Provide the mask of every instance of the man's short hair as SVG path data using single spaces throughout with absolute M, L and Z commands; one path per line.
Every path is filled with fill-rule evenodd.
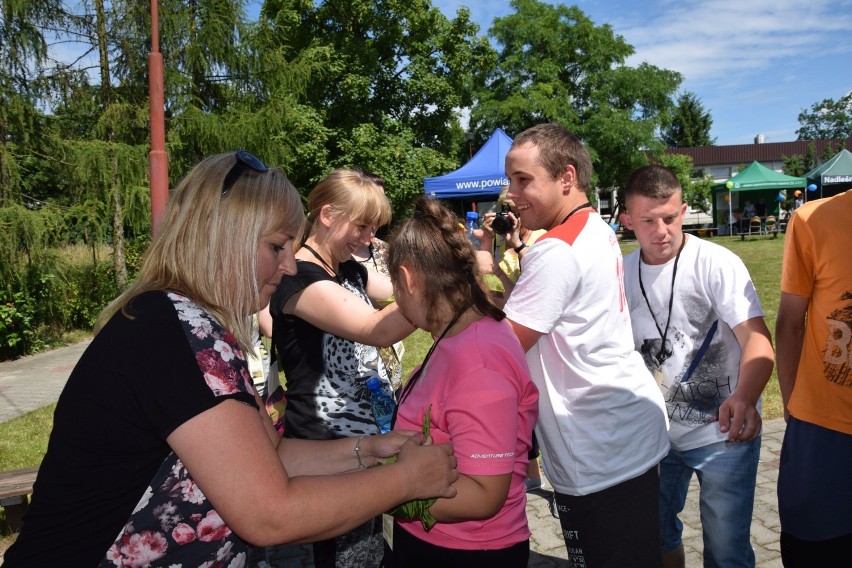
M 531 127 L 517 135 L 513 140 L 512 147 L 517 147 L 527 144 L 538 146 L 540 164 L 550 175 L 553 180 L 557 179 L 570 164 L 575 168 L 577 179 L 577 186 L 587 193 L 591 185 L 593 169 L 589 152 L 581 140 L 560 124 L 554 123 L 545 123 Z
M 625 201 L 632 196 L 638 195 L 653 199 L 667 199 L 677 192 L 683 190 L 676 174 L 670 169 L 661 165 L 647 165 L 634 170 L 630 176 L 625 187 L 624 196 Z

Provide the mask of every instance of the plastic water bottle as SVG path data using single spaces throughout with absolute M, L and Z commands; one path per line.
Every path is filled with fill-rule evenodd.
M 479 228 L 478 212 L 474 211 L 468 211 L 466 214 L 466 220 L 465 224 L 467 235 L 476 250 L 479 250 L 480 244 L 480 239 L 474 235 L 473 231 Z
M 381 433 L 386 433 L 390 431 L 395 408 L 395 403 L 393 399 L 385 390 L 379 377 L 375 376 L 367 380 L 366 384 L 370 393 L 372 413 Z

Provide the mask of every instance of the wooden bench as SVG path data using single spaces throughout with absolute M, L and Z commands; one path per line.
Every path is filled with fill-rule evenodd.
M 29 496 L 33 491 L 33 487 L 39 467 L 31 467 L 22 469 L 0 472 L 0 507 L 4 507 L 7 525 L 14 534 L 20 530 L 23 518 L 29 508 Z

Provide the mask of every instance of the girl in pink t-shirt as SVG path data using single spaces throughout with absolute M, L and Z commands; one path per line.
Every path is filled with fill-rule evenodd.
M 400 393 L 395 428 L 419 430 L 428 411 L 431 435 L 435 443 L 452 442 L 461 477 L 455 484 L 458 494 L 453 499 L 438 499 L 427 510 L 436 523 L 432 525 L 421 518 L 411 519 L 396 518 L 392 530 L 386 534 L 385 567 L 451 566 L 526 567 L 529 559 L 529 530 L 526 517 L 525 471 L 537 414 L 538 392 L 530 378 L 524 352 L 501 310 L 492 303 L 476 264 L 475 251 L 458 228 L 458 219 L 436 200 L 423 196 L 416 201 L 414 215 L 399 228 L 389 244 L 388 263 L 398 307 L 412 323 L 432 333 L 436 340 L 421 366 L 416 369 Z

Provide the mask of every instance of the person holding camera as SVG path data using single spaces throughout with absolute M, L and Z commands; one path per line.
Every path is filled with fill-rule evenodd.
M 507 198 L 508 185 L 499 193 L 498 202 L 501 211 L 486 213 L 480 231 L 480 249 L 477 253 L 478 264 L 483 274 L 491 274 L 498 277 L 503 287 L 503 292 L 492 291 L 492 301 L 501 307 L 505 304 L 514 285 L 521 273 L 520 260 L 541 235 L 547 232 L 542 229 L 533 231 L 526 228 L 512 211 L 514 204 L 512 200 Z M 527 491 L 534 491 L 542 488 L 541 470 L 539 464 L 541 453 L 535 434 L 533 432 L 532 447 L 528 454 L 529 461 L 526 470 L 525 486 Z
M 492 274 L 499 279 L 503 287 L 503 292 L 493 294 L 496 303 L 501 306 L 505 303 L 521 272 L 520 260 L 527 251 L 546 230 L 532 231 L 523 226 L 519 219 L 512 211 L 514 203 L 506 197 L 508 186 L 501 191 L 498 198 L 499 212 L 486 214 L 481 227 L 480 248 L 478 255 L 479 265 L 484 274 Z

